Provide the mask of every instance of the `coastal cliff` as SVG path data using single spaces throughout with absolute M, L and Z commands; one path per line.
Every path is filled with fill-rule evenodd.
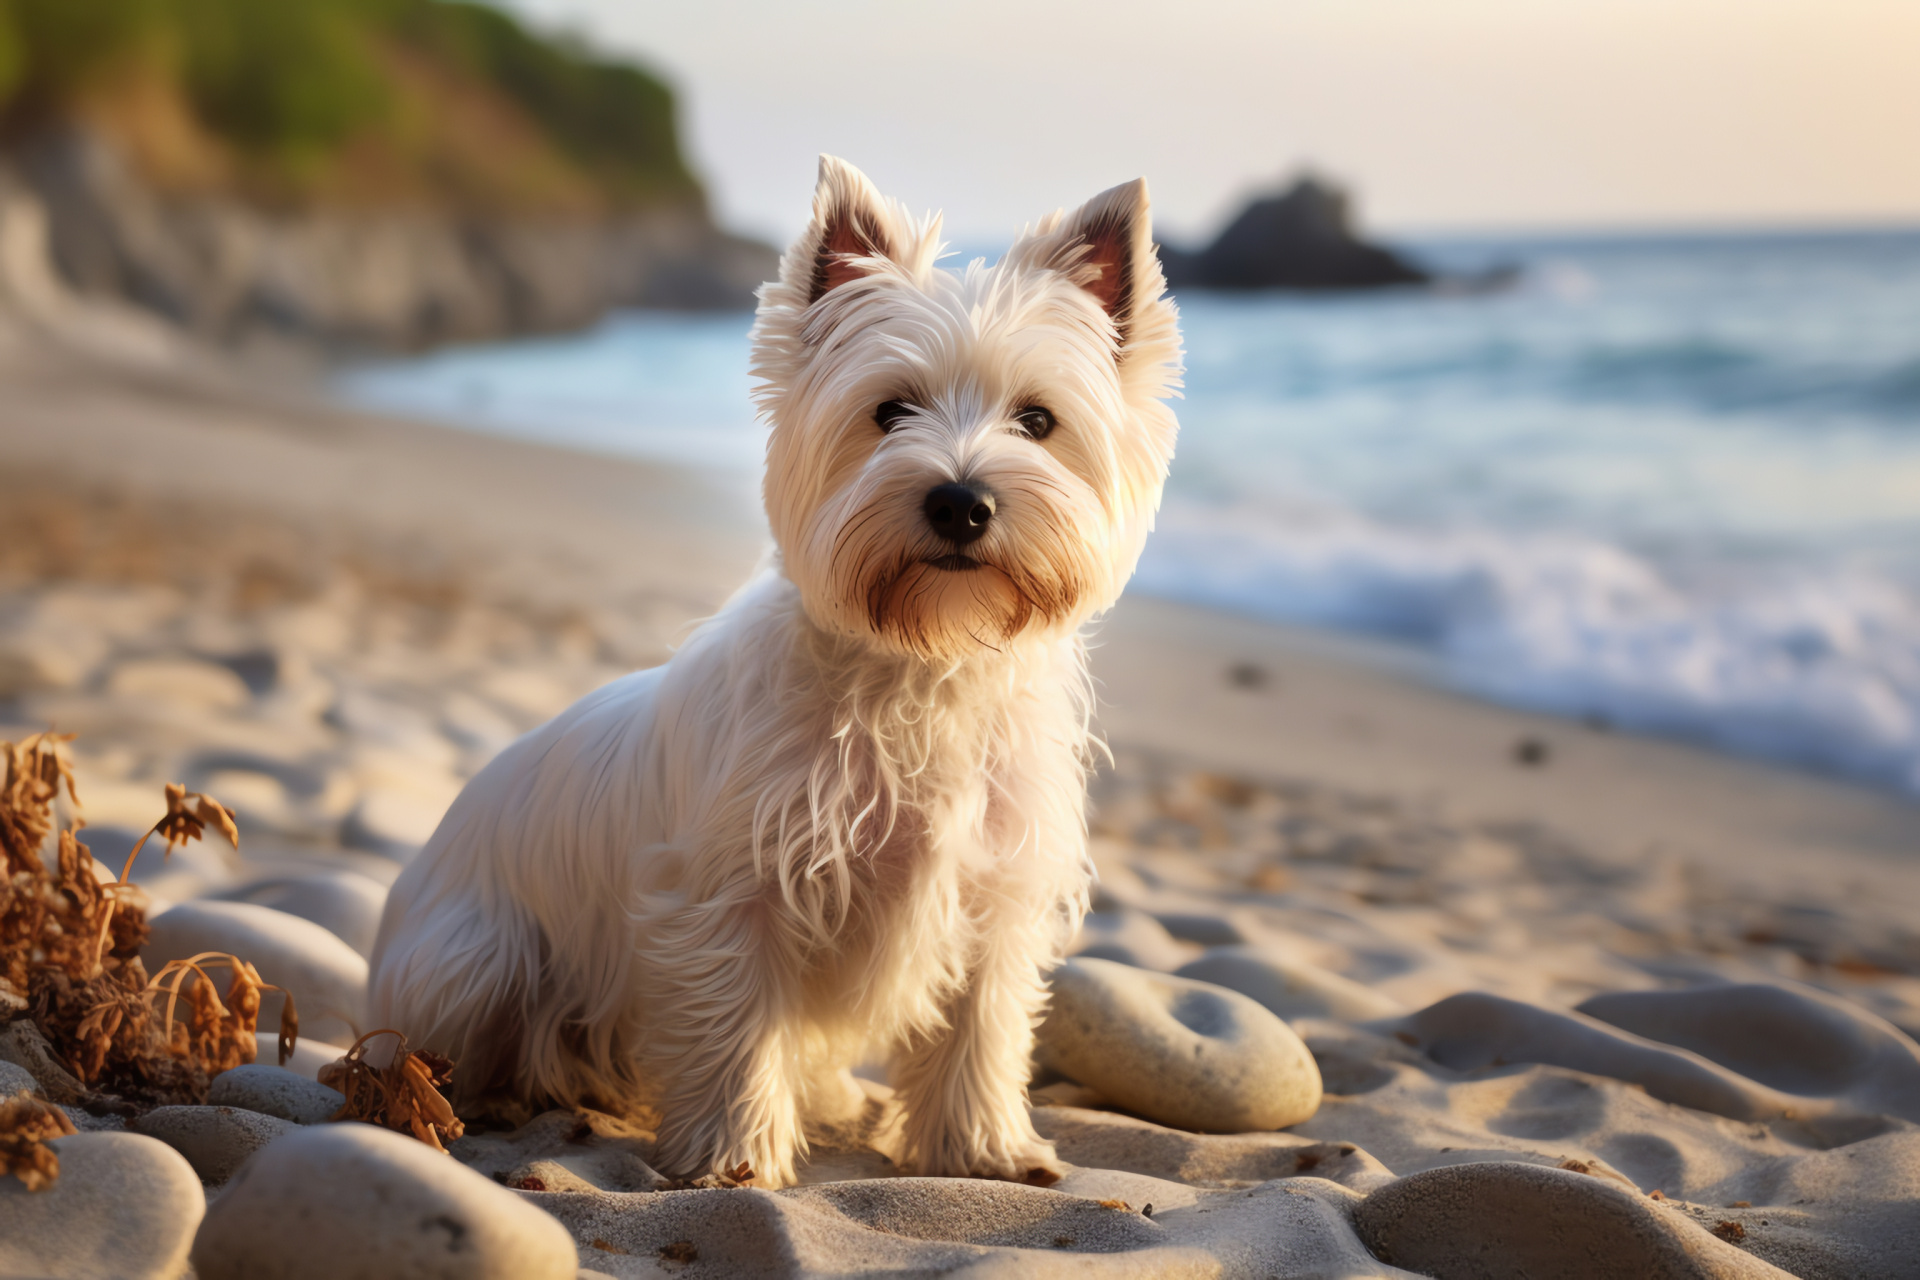
M 749 306 L 754 288 L 773 274 L 778 258 L 771 248 L 717 229 L 698 206 L 668 205 L 597 217 L 422 209 L 263 208 L 225 195 L 168 196 L 143 182 L 105 140 L 87 133 L 66 132 L 38 140 L 15 160 L 22 183 L 46 207 L 52 264 L 75 292 L 133 302 L 201 336 L 228 344 L 269 337 L 314 342 L 333 350 L 394 350 L 580 327 L 616 307 L 723 308 Z
M 0 168 L 45 208 L 51 264 L 69 287 L 86 296 L 132 302 L 202 337 L 235 345 L 268 338 L 339 352 L 391 350 L 579 327 L 614 307 L 743 308 L 778 261 L 774 249 L 719 229 L 679 147 L 672 91 L 648 71 L 528 32 L 496 9 L 439 0 L 149 0 L 112 6 L 55 0 L 0 0 Z

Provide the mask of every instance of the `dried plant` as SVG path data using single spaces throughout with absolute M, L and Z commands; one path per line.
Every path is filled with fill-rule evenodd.
M 215 825 L 234 848 L 238 849 L 239 835 L 233 813 L 204 793 L 189 793 L 179 784 L 169 783 L 164 786 L 166 812 L 135 844 L 129 854 L 116 884 L 123 887 L 129 883 L 131 870 L 144 844 L 157 833 L 165 840 L 165 855 L 170 856 L 174 848 L 202 838 L 208 823 Z M 108 898 L 102 910 L 102 920 L 96 935 L 96 957 L 105 954 L 111 922 L 116 912 L 117 900 Z M 67 784 L 71 795 L 72 778 L 68 775 Z
M 412 1135 L 439 1151 L 446 1151 L 445 1143 L 461 1137 L 465 1130 L 441 1091 L 451 1080 L 454 1065 L 450 1059 L 424 1050 L 412 1050 L 406 1036 L 397 1030 L 381 1029 L 362 1035 L 342 1058 L 320 1069 L 319 1082 L 345 1095 L 345 1103 L 330 1119 L 363 1121 Z M 367 1062 L 367 1044 L 383 1034 L 396 1037 L 399 1045 L 384 1068 Z
M 290 1058 L 297 1040 L 298 1020 L 293 995 L 281 987 L 265 983 L 252 965 L 228 953 L 204 952 L 185 960 L 170 961 L 148 984 L 148 992 L 167 991 L 163 1036 L 177 1056 L 190 1057 L 202 1063 L 210 1076 L 253 1061 L 257 1046 L 254 1037 L 263 991 L 278 991 L 285 997 L 277 1046 L 280 1066 Z M 232 973 L 225 1006 L 215 992 L 213 981 L 202 964 L 225 965 Z M 187 989 L 191 1012 L 188 1022 L 175 1024 L 174 1014 L 183 984 L 191 977 L 202 979 Z
M 90 1092 L 84 1106 L 123 1111 L 149 1105 L 204 1102 L 212 1075 L 254 1060 L 261 994 L 273 989 L 251 964 L 231 955 L 208 953 L 170 964 L 150 980 L 138 952 L 148 937 L 141 892 L 128 882 L 134 858 L 149 837 L 159 835 L 170 850 L 214 827 L 237 846 L 238 831 L 232 813 L 212 798 L 169 784 L 165 812 L 135 847 L 118 879 L 104 881 L 79 833 L 84 825 L 78 818 L 59 827 L 55 811 L 61 790 L 78 808 L 73 773 L 64 749 L 71 736 L 46 733 L 0 746 L 7 774 L 0 792 L 0 853 L 4 853 L 6 878 L 0 885 L 0 1021 L 29 1015 L 55 1054 Z M 297 1037 L 297 1014 L 289 996 L 280 1021 L 279 1057 L 284 1065 Z M 233 974 L 223 1002 L 207 969 L 225 966 Z M 57 868 L 50 871 L 41 853 L 50 837 L 57 842 Z M 155 999 L 167 995 L 164 1015 L 155 1015 Z M 188 1006 L 182 1019 L 174 1016 L 182 999 Z
M 83 848 L 64 831 L 60 844 L 60 881 L 56 886 L 47 874 L 41 851 L 54 827 L 54 807 L 62 787 L 77 806 L 72 770 L 61 748 L 71 735 L 37 734 L 21 742 L 0 744 L 7 774 L 0 792 L 0 855 L 4 856 L 5 880 L 0 882 L 0 1011 L 16 1012 L 25 1006 L 31 985 L 31 969 L 36 960 L 63 964 L 68 958 L 74 935 L 71 926 L 92 909 L 87 899 L 99 891 L 90 874 L 82 886 L 75 874 Z
M 19 1178 L 29 1192 L 39 1191 L 56 1181 L 59 1173 L 58 1155 L 47 1143 L 52 1139 L 73 1134 L 77 1131 L 68 1116 L 57 1107 L 32 1097 L 17 1097 L 0 1103 L 0 1178 L 10 1174 Z

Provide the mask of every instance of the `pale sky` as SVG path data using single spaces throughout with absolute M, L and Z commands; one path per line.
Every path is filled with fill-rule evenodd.
M 1246 194 L 1307 163 L 1355 188 L 1366 225 L 1388 231 L 1778 225 L 1920 221 L 1920 0 L 1084 0 L 982 0 L 936 5 L 897 0 L 698 0 L 670 5 L 629 0 L 503 0 L 544 28 L 573 30 L 663 72 L 681 94 L 684 142 L 727 224 L 780 241 L 803 225 L 818 152 L 841 154 L 915 209 L 944 208 L 949 238 L 984 247 L 1005 240 L 1022 222 L 1139 174 L 1149 178 L 1159 228 L 1175 239 L 1209 236 Z

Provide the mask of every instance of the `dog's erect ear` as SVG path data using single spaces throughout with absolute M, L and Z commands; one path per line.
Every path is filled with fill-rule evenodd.
M 866 275 L 866 269 L 857 264 L 857 259 L 879 257 L 899 260 L 899 239 L 888 204 L 861 171 L 833 156 L 821 155 L 811 223 L 803 241 L 809 250 L 800 260 L 801 268 L 811 272 L 806 288 L 809 306 L 832 289 Z
M 1148 192 L 1145 179 L 1137 179 L 1102 192 L 1065 217 L 1058 230 L 1051 262 L 1097 299 L 1113 321 L 1122 350 L 1127 346 L 1132 322 L 1139 307 L 1153 299 L 1140 296 L 1158 274 L 1154 267 Z

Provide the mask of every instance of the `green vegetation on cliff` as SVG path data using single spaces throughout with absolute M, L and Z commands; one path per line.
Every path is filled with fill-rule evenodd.
M 451 0 L 0 0 L 0 126 L 15 139 L 60 121 L 87 124 L 111 137 L 156 185 L 177 190 L 224 190 L 289 203 L 417 204 L 464 209 L 589 213 L 700 200 L 700 191 L 678 148 L 672 92 L 648 71 L 598 57 L 578 44 L 534 35 L 496 8 Z

